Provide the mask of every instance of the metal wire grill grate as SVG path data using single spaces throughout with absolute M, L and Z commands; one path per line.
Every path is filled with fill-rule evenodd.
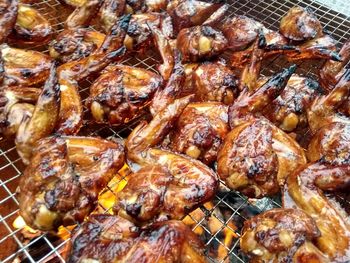
M 58 237 L 51 234 L 33 234 L 33 238 L 27 239 L 23 237 L 23 228 L 14 228 L 13 223 L 18 215 L 18 202 L 16 198 L 16 190 L 21 174 L 25 167 L 18 156 L 12 140 L 0 139 L 0 262 L 64 262 L 64 247 L 68 239 Z M 212 261 L 233 262 L 246 262 L 246 258 L 239 252 L 239 240 L 242 223 L 248 218 L 265 210 L 280 206 L 280 201 L 278 197 L 274 199 L 249 200 L 238 192 L 229 192 L 222 183 L 220 190 L 213 201 L 213 206 L 201 208 L 202 213 L 197 214 L 191 213 L 187 219 L 191 222 L 192 230 L 203 235 L 207 248 L 208 259 Z M 306 6 L 313 9 L 327 31 L 341 44 L 350 38 L 350 20 L 346 16 L 330 9 L 315 1 L 285 0 L 257 1 L 243 0 L 227 1 L 230 5 L 230 16 L 237 15 L 246 15 L 264 23 L 269 29 L 278 30 L 280 18 L 294 5 Z M 33 6 L 42 12 L 55 28 L 56 32 L 60 32 L 64 28 L 62 23 L 71 11 L 67 7 L 63 7 L 58 0 L 44 0 L 36 2 Z M 126 137 L 144 116 L 134 120 L 125 127 L 114 129 L 108 127 L 88 125 L 84 128 L 83 133 L 94 136 L 122 138 Z M 142 58 L 136 57 L 126 59 L 122 63 L 154 70 L 157 60 L 154 54 L 146 54 Z M 281 57 L 277 57 L 265 62 L 263 74 L 269 75 L 286 66 L 287 62 Z M 304 74 L 316 78 L 316 71 L 319 66 L 319 61 L 300 62 L 297 73 Z M 115 178 L 100 195 L 106 197 L 113 196 L 119 185 L 125 183 L 125 174 Z M 107 213 L 112 205 L 101 198 L 97 211 Z M 83 99 L 88 96 L 89 79 L 86 84 L 82 84 L 81 95 Z M 207 223 L 210 216 L 222 224 L 218 227 L 214 228 Z M 230 233 L 233 239 L 227 243 L 225 237 Z M 220 258 L 217 254 L 218 248 L 224 251 Z M 342 198 L 344 203 L 349 198 Z M 69 235 L 69 229 L 65 235 Z

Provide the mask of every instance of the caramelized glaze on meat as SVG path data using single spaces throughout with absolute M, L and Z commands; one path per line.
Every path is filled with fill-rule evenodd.
M 114 125 L 119 125 L 124 123 L 137 116 L 141 111 L 151 100 L 155 91 L 162 85 L 162 80 L 160 76 L 150 71 L 145 69 L 121 65 L 109 67 L 107 72 L 99 77 L 90 88 L 90 95 L 86 102 L 87 107 L 90 109 L 95 120 L 100 123 L 108 123 Z
M 228 107 L 220 103 L 214 102 L 204 102 L 200 103 L 192 103 L 187 106 L 182 113 L 176 124 L 176 128 L 171 137 L 171 149 L 177 152 L 183 153 L 193 158 L 198 159 L 207 164 L 213 163 L 216 159 L 218 150 L 223 140 L 229 131 L 228 122 Z
M 251 262 L 294 262 L 303 263 L 316 262 L 314 263 L 328 262 L 327 258 L 312 244 L 313 240 L 321 235 L 313 219 L 301 210 L 293 209 L 272 209 L 256 216 L 244 222 L 244 226 L 242 230 L 242 236 L 240 242 L 241 248 L 249 257 Z
M 56 72 L 56 67 L 53 63 L 51 67 L 50 74 L 38 99 L 33 110 L 32 116 L 29 118 L 24 118 L 18 129 L 15 142 L 17 151 L 23 162 L 28 165 L 32 155 L 32 151 L 38 141 L 43 138 L 50 135 L 55 129 L 58 118 L 60 103 L 60 92 Z
M 104 32 L 108 33 L 111 28 L 118 18 L 124 14 L 126 6 L 126 1 L 124 0 L 104 0 L 102 5 L 99 10 L 99 13 L 98 13 L 102 29 L 104 30 Z
M 10 47 L 6 45 L 0 45 L 1 54 L 1 58 L 3 62 L 3 67 L 4 71 L 3 76 L 3 84 L 9 86 L 16 86 L 20 85 L 25 86 L 30 86 L 39 85 L 45 82 L 49 74 L 52 61 L 50 57 L 40 52 L 36 51 L 19 49 Z
M 176 44 L 182 55 L 183 61 L 188 62 L 195 62 L 202 59 L 208 59 L 220 54 L 226 49 L 227 45 L 227 41 L 222 33 L 209 26 L 194 26 L 196 27 L 186 28 L 181 30 L 178 35 Z
M 0 3 L 0 44 L 1 44 L 6 41 L 6 39 L 11 32 L 16 22 L 17 15 L 18 9 L 18 0 L 1 0 Z
M 345 72 L 346 69 L 345 66 L 349 61 L 350 59 L 350 41 L 347 41 L 342 47 L 339 53 L 341 57 L 342 61 L 327 60 L 321 69 L 320 68 L 319 77 L 320 83 L 324 89 L 328 90 L 328 91 L 332 90 L 337 83 Z
M 136 163 L 141 169 L 130 177 L 131 179 L 123 190 L 118 194 L 114 209 L 118 214 L 135 220 L 140 222 L 164 218 L 181 219 L 184 215 L 212 198 L 218 186 L 218 181 L 217 176 L 212 170 L 202 163 L 189 157 L 164 150 L 153 148 L 167 135 L 174 123 L 188 103 L 191 97 L 185 97 L 175 101 L 157 114 L 149 124 L 142 123 L 129 135 L 126 145 L 128 152 L 128 159 L 129 163 Z M 148 188 L 144 185 L 150 185 L 153 187 Z
M 66 63 L 62 65 L 58 68 L 58 76 L 61 93 L 61 101 L 59 121 L 57 127 L 58 133 L 68 135 L 76 134 L 81 129 L 83 109 L 78 89 L 78 81 L 88 77 L 91 73 L 96 73 L 102 70 L 113 61 L 123 56 L 126 48 L 122 47 L 130 19 L 130 14 L 122 17 L 115 23 L 110 31 L 106 36 L 100 48 L 88 57 Z
M 227 105 L 232 104 L 238 92 L 238 81 L 234 73 L 226 66 L 223 63 L 217 62 L 213 63 L 204 63 L 198 66 L 196 70 L 193 72 L 194 92 L 196 96 L 195 100 L 204 102 L 207 101 L 214 101 L 221 102 Z
M 241 50 L 245 48 L 250 44 L 257 38 L 259 29 L 263 27 L 262 24 L 252 19 L 245 16 L 235 16 L 232 18 L 226 19 L 223 24 L 219 26 L 222 31 L 228 42 L 228 47 L 234 51 Z
M 120 217 L 111 215 L 92 215 L 89 220 L 79 227 L 74 230 L 72 241 L 70 242 L 68 256 L 68 262 L 76 262 L 97 261 L 102 263 L 113 262 L 184 262 L 206 262 L 204 255 L 203 244 L 199 239 L 185 224 L 180 221 L 168 221 L 156 223 L 144 228 L 139 228 L 128 221 Z
M 19 196 L 19 200 L 20 214 L 28 225 L 34 229 L 47 230 L 53 230 L 62 225 L 69 225 L 81 222 L 93 211 L 96 206 L 99 192 L 105 187 L 115 174 L 124 165 L 124 150 L 121 144 L 96 138 L 82 137 L 50 137 L 40 140 L 33 152 L 33 156 L 21 179 L 19 186 L 20 191 Z
M 298 41 L 311 39 L 316 37 L 322 35 L 322 28 L 321 24 L 317 18 L 309 8 L 303 8 L 299 6 L 295 6 L 289 10 L 285 16 L 281 19 L 280 24 L 280 32 L 286 37 L 292 40 Z
M 286 87 L 281 93 L 264 111 L 264 115 L 278 127 L 287 132 L 291 132 L 297 128 L 307 127 L 307 110 L 315 98 L 323 94 L 323 90 L 315 80 L 309 78 L 303 77 L 296 75 L 292 75 L 288 82 Z
M 172 18 L 173 26 L 174 24 L 174 29 L 176 33 L 180 32 L 182 29 L 200 25 L 208 19 L 222 4 L 210 3 L 202 1 L 192 0 L 176 0 L 170 2 L 167 7 L 167 11 Z
M 89 29 L 82 28 L 72 29 L 73 30 L 67 29 L 63 30 L 50 44 L 49 48 L 50 56 L 64 63 L 72 61 L 81 59 L 90 55 L 97 49 L 101 46 L 105 38 L 105 35 L 97 31 Z
M 246 90 L 243 91 L 229 110 L 229 115 L 230 125 L 232 129 L 226 137 L 218 153 L 218 173 L 221 179 L 224 180 L 231 189 L 238 190 L 251 197 L 259 197 L 276 194 L 284 184 L 286 177 L 298 167 L 307 162 L 302 148 L 290 137 L 271 123 L 262 117 L 255 114 L 262 110 L 274 99 L 278 96 L 285 86 L 289 78 L 295 70 L 295 66 L 291 66 L 271 78 L 262 86 L 257 90 L 251 93 Z
M 72 29 L 82 27 L 87 27 L 90 23 L 90 21 L 94 18 L 103 2 L 103 0 L 89 0 L 80 6 L 76 7 L 76 9 L 70 14 L 65 23 L 65 27 L 68 29 Z
M 36 44 L 43 45 L 47 43 L 50 39 L 53 32 L 53 29 L 49 21 L 37 10 L 26 5 L 19 4 L 18 9 L 18 13 L 16 21 L 13 32 L 10 36 L 10 41 L 17 45 L 29 45 Z

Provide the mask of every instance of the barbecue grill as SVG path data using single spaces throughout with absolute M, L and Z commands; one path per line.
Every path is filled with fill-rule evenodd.
M 30 230 L 18 216 L 19 211 L 16 190 L 21 175 L 25 167 L 17 153 L 13 141 L 0 138 L 0 262 L 64 262 L 65 246 L 69 239 L 70 228 L 61 228 L 59 234 L 47 233 L 42 233 Z M 189 215 L 187 219 L 191 224 L 193 231 L 200 234 L 205 243 L 207 256 L 210 262 L 247 262 L 247 259 L 240 250 L 239 245 L 240 231 L 244 221 L 248 218 L 261 212 L 280 206 L 280 197 L 255 200 L 249 199 L 237 192 L 229 191 L 222 182 L 219 190 L 210 207 L 206 206 L 199 208 L 202 216 Z M 350 6 L 345 0 L 333 7 L 329 7 L 317 1 L 279 0 L 264 1 L 260 0 L 252 1 L 246 0 L 225 1 L 230 5 L 229 16 L 238 15 L 246 15 L 259 21 L 272 30 L 278 30 L 280 18 L 292 7 L 298 5 L 311 8 L 315 13 L 328 33 L 337 40 L 340 45 L 350 38 L 350 17 L 342 13 L 350 12 Z M 57 0 L 42 0 L 33 4 L 51 23 L 57 33 L 63 30 L 63 22 L 72 10 L 68 7 L 64 6 Z M 139 121 L 148 117 L 147 112 L 140 117 L 131 121 L 126 126 L 114 128 L 87 123 L 80 134 L 110 138 L 126 138 Z M 102 192 L 97 210 L 101 213 L 108 213 L 111 209 L 113 198 L 117 191 L 126 181 L 128 172 L 125 168 Z M 159 60 L 158 55 L 149 50 L 148 53 L 140 56 L 126 58 L 122 63 L 155 71 L 155 66 Z M 269 75 L 286 67 L 289 63 L 283 57 L 277 56 L 264 62 L 262 74 Z M 316 78 L 321 61 L 298 61 L 297 73 L 303 75 Z M 350 203 L 348 195 L 338 195 L 333 197 L 349 212 Z M 91 78 L 80 84 L 80 92 L 83 99 L 87 98 Z M 215 228 L 209 227 L 207 222 L 211 217 L 221 224 Z M 44 51 L 45 47 L 37 46 L 33 49 Z M 323 1 L 331 5 L 341 1 Z M 86 113 L 85 120 L 89 119 Z

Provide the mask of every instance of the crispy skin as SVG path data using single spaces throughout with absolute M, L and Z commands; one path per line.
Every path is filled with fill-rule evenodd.
M 320 58 L 333 60 L 337 61 L 341 61 L 342 59 L 337 52 L 336 42 L 333 38 L 328 35 L 323 35 L 323 36 L 307 41 L 300 45 L 295 48 L 288 50 L 284 50 L 285 55 L 286 55 L 288 60 L 293 61 L 297 61 L 305 59 L 315 59 Z
M 174 102 L 174 100 L 178 98 L 182 91 L 183 86 L 185 79 L 185 73 L 184 68 L 181 62 L 181 58 L 177 53 L 175 56 L 175 64 L 173 68 L 172 73 L 164 88 L 162 89 L 158 89 L 155 94 L 152 100 L 150 107 L 150 113 L 154 116 L 162 110 L 166 108 L 167 105 Z
M 0 44 L 1 44 L 6 41 L 6 39 L 11 32 L 16 22 L 17 15 L 18 9 L 18 0 L 1 0 L 0 3 Z
M 212 164 L 216 159 L 218 150 L 223 140 L 229 131 L 228 120 L 228 106 L 215 102 L 203 102 L 201 103 L 192 103 L 187 106 L 176 123 L 175 130 L 171 136 L 171 149 L 177 152 L 186 154 L 194 159 L 198 159 L 208 165 Z
M 33 151 L 33 157 L 29 165 L 26 169 L 19 185 L 20 190 L 19 199 L 20 213 L 28 225 L 35 229 L 46 230 L 54 230 L 61 225 L 69 225 L 81 222 L 93 211 L 96 206 L 99 192 L 105 187 L 115 174 L 124 165 L 124 149 L 121 144 L 96 138 L 82 137 L 48 137 L 38 142 L 37 146 Z
M 345 65 L 349 62 L 350 58 L 350 41 L 347 41 L 342 47 L 340 51 L 339 50 L 339 54 L 341 57 L 342 61 L 327 60 L 321 69 L 320 68 L 319 77 L 320 83 L 325 90 L 331 91 L 340 79 L 345 72 Z
M 155 91 L 162 85 L 162 78 L 158 75 L 150 71 L 140 68 L 121 65 L 109 67 L 107 72 L 99 77 L 90 88 L 90 95 L 86 102 L 87 107 L 91 110 L 93 116 L 96 122 L 103 123 L 108 123 L 112 125 L 119 125 L 127 122 L 137 116 L 141 111 L 151 100 Z
M 50 71 L 50 74 L 38 99 L 30 119 L 25 119 L 19 127 L 15 142 L 17 151 L 23 162 L 28 165 L 32 155 L 32 151 L 38 141 L 43 138 L 50 135 L 54 131 L 58 117 L 60 105 L 60 90 L 56 73 L 56 66 L 53 64 Z
M 167 7 L 167 11 L 172 18 L 173 23 L 175 32 L 179 33 L 182 29 L 200 25 L 208 19 L 218 8 L 222 6 L 222 4 L 210 3 L 202 1 L 192 0 L 176 0 L 170 2 Z
M 235 16 L 225 20 L 223 24 L 218 26 L 222 31 L 228 42 L 228 47 L 234 51 L 238 51 L 244 49 L 256 39 L 258 35 L 258 31 L 264 26 L 262 24 L 252 19 L 245 16 Z
M 82 262 L 89 259 L 103 263 L 112 262 L 180 262 L 206 262 L 203 245 L 199 239 L 185 224 L 180 221 L 168 221 L 156 223 L 142 229 L 137 227 L 130 222 L 120 217 L 111 215 L 92 215 L 89 220 L 79 227 L 74 230 L 72 241 L 70 242 L 67 262 Z
M 10 36 L 10 42 L 11 42 L 17 45 L 29 45 L 38 44 L 43 45 L 49 42 L 53 33 L 53 29 L 49 21 L 37 10 L 26 5 L 19 4 L 18 9 L 18 13 L 16 21 L 13 32 Z
M 293 74 L 289 80 L 285 88 L 277 98 L 268 106 L 264 110 L 263 114 L 278 127 L 287 132 L 291 132 L 298 128 L 303 128 L 307 127 L 307 110 L 311 105 L 315 98 L 323 94 L 323 90 L 315 80 Z
M 178 49 L 181 53 L 184 62 L 194 62 L 198 61 L 202 59 L 208 59 L 218 55 L 222 53 L 226 49 L 227 45 L 227 41 L 222 33 L 209 26 L 196 26 L 194 27 L 182 29 L 179 33 L 177 37 L 176 45 Z
M 19 49 L 10 47 L 6 45 L 0 46 L 1 54 L 1 58 L 3 62 L 3 67 L 4 71 L 3 76 L 3 84 L 7 86 L 37 86 L 43 84 L 49 75 L 50 69 L 52 63 L 52 59 L 48 56 L 40 52 L 36 51 Z
M 291 262 L 304 263 L 313 262 L 317 263 L 328 262 L 328 259 L 311 242 L 321 235 L 313 219 L 301 210 L 293 209 L 272 209 L 256 216 L 244 222 L 244 226 L 242 230 L 242 236 L 240 242 L 241 248 L 249 257 L 251 262 Z
M 225 181 L 230 188 L 241 192 L 250 197 L 256 197 L 271 196 L 278 193 L 281 188 L 284 184 L 287 177 L 297 168 L 306 163 L 306 158 L 303 150 L 297 143 L 297 142 L 275 126 L 266 120 L 260 119 L 253 119 L 244 122 L 234 128 L 226 137 L 218 153 L 218 173 L 221 179 Z
M 76 134 L 81 129 L 83 109 L 78 89 L 78 81 L 83 79 L 93 73 L 96 73 L 102 70 L 113 61 L 123 56 L 126 48 L 122 47 L 130 19 L 130 15 L 127 15 L 120 18 L 113 26 L 99 49 L 89 56 L 80 60 L 69 62 L 60 66 L 58 69 L 58 76 L 61 92 L 61 103 L 59 119 L 57 127 L 58 133 L 68 135 Z
M 65 63 L 75 60 L 81 59 L 90 55 L 101 46 L 105 38 L 105 35 L 97 31 L 89 29 L 82 28 L 72 29 L 73 30 L 68 29 L 64 30 L 50 43 L 49 48 L 50 56 L 59 61 Z
M 111 28 L 118 18 L 124 14 L 126 6 L 126 1 L 124 0 L 105 0 L 99 10 L 99 11 L 98 15 L 101 23 L 101 26 L 104 31 L 104 32 L 108 33 Z
M 76 7 L 76 9 L 70 14 L 65 23 L 65 27 L 68 29 L 72 29 L 82 27 L 87 27 L 90 23 L 90 22 L 94 17 L 97 13 L 103 1 L 101 0 L 88 0 L 90 1 L 86 1 L 83 5 Z
M 149 124 L 141 123 L 129 136 L 126 143 L 129 163 L 135 163 L 142 168 L 131 176 L 131 180 L 118 196 L 113 209 L 121 215 L 130 218 L 140 222 L 148 221 L 163 217 L 168 218 L 181 219 L 184 215 L 212 198 L 218 186 L 218 179 L 216 174 L 204 164 L 189 157 L 164 150 L 152 148 L 160 142 L 161 142 L 173 126 L 175 121 L 189 102 L 191 98 L 190 96 L 175 101 L 157 114 Z M 148 184 L 154 185 L 149 189 L 144 186 Z
M 34 110 L 34 106 L 42 90 L 39 88 L 24 87 L 20 86 L 8 87 L 5 86 L 0 93 L 0 134 L 10 137 L 14 136 L 17 132 L 19 127 L 26 119 L 31 117 Z
M 209 63 L 210 62 L 199 65 L 193 73 L 193 81 L 195 97 L 196 101 L 203 102 L 210 101 L 214 101 L 221 102 L 227 105 L 231 105 L 237 95 L 238 91 L 238 81 L 234 73 L 226 66 L 222 62 L 217 62 Z
M 146 11 L 149 12 L 160 12 L 164 10 L 166 10 L 169 0 L 145 0 Z
M 287 187 L 284 196 L 284 207 L 289 208 L 296 208 L 301 209 L 314 219 L 321 234 L 316 240 L 315 244 L 324 254 L 328 256 L 331 262 L 348 262 L 350 259 L 349 255 L 350 245 L 350 225 L 344 213 L 335 203 L 330 201 L 324 194 L 323 191 L 332 191 L 342 189 L 349 189 L 350 183 L 350 166 L 347 164 L 343 165 L 331 164 L 327 162 L 311 163 L 299 169 L 287 178 Z
M 317 18 L 310 9 L 299 7 L 301 6 L 295 6 L 289 10 L 285 16 L 281 19 L 280 24 L 280 32 L 287 38 L 292 40 L 299 41 L 311 39 L 322 35 L 322 28 L 321 24 Z

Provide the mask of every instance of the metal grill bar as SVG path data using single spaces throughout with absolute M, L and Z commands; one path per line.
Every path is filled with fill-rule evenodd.
M 46 234 L 41 234 L 25 244 L 21 235 L 22 228 L 15 229 L 12 225 L 18 214 L 18 201 L 16 197 L 16 190 L 21 174 L 25 167 L 18 156 L 13 142 L 5 139 L 0 139 L 0 262 L 15 262 L 19 260 L 26 262 L 65 262 L 62 253 L 64 247 L 68 240 L 53 240 Z M 207 235 L 206 244 L 208 248 L 208 257 L 212 262 L 218 261 L 209 254 L 210 247 L 221 246 L 227 251 L 227 256 L 221 262 L 246 262 L 246 258 L 239 252 L 240 225 L 233 227 L 228 223 L 242 222 L 251 216 L 274 207 L 280 207 L 280 200 L 265 198 L 261 200 L 249 200 L 238 192 L 223 191 L 217 194 L 213 202 L 214 206 L 209 210 L 204 207 L 200 208 L 206 213 L 199 220 L 191 215 L 188 215 L 194 223 L 192 227 L 193 231 L 200 229 Z M 326 30 L 341 44 L 350 38 L 350 19 L 344 15 L 327 7 L 316 1 L 310 0 L 273 0 L 269 1 L 229 0 L 230 10 L 229 16 L 240 15 L 246 15 L 259 21 L 272 30 L 278 30 L 280 18 L 293 6 L 298 5 L 313 9 Z M 55 33 L 63 30 L 63 24 L 70 11 L 57 0 L 42 0 L 33 4 L 51 23 L 55 29 Z M 124 127 L 118 129 L 100 126 L 92 130 L 83 130 L 86 134 L 108 138 L 125 138 L 139 122 L 148 116 L 141 116 Z M 153 52 L 142 57 L 127 58 L 122 63 L 155 71 L 155 66 L 158 62 Z M 265 62 L 263 74 L 269 75 L 284 67 L 288 64 L 282 57 L 276 57 Z M 297 73 L 306 75 L 317 78 L 317 69 L 320 63 L 300 62 Z M 206 224 L 206 215 L 210 215 L 223 224 L 214 234 Z M 226 228 L 237 236 L 228 247 L 220 237 Z M 119 180 L 112 182 L 100 195 L 108 194 L 115 195 L 114 190 L 119 183 L 126 180 L 121 174 Z M 85 101 L 92 80 L 87 80 L 80 90 L 81 96 Z M 217 208 L 224 209 L 230 213 L 224 218 L 217 216 L 215 212 Z M 111 208 L 99 203 L 97 210 L 108 214 Z M 33 248 L 39 243 L 43 253 L 38 255 Z M 38 45 L 35 49 L 46 51 Z M 221 182 L 223 190 L 226 187 Z

